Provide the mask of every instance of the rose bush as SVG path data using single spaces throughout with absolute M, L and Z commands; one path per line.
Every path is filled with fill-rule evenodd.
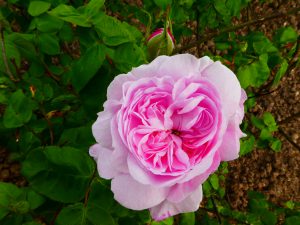
M 202 199 L 202 190 L 201 185 L 218 167 L 221 161 L 233 160 L 238 157 L 240 145 L 239 140 L 243 135 L 239 127 L 244 115 L 243 105 L 246 95 L 233 72 L 219 62 L 214 62 L 206 56 L 200 59 L 188 54 L 182 54 L 173 56 L 160 56 L 149 64 L 137 67 L 127 74 L 118 75 L 108 87 L 107 100 L 104 105 L 104 110 L 98 114 L 98 119 L 93 125 L 92 130 L 97 143 L 90 148 L 90 154 L 96 160 L 100 176 L 106 179 L 112 179 L 111 188 L 117 201 L 125 207 L 136 210 L 150 209 L 151 214 L 154 219 L 159 220 L 183 212 L 196 211 Z

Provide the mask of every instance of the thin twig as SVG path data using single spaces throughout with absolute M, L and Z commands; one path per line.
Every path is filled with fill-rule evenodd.
M 174 54 L 179 53 L 194 47 L 219 35 L 221 34 L 230 32 L 238 30 L 245 27 L 253 25 L 253 24 L 262 23 L 269 20 L 274 19 L 275 19 L 293 14 L 295 14 L 300 11 L 300 8 L 294 8 L 296 9 L 292 9 L 284 13 L 283 12 L 275 13 L 271 15 L 263 17 L 242 23 L 238 25 L 230 27 L 220 30 L 210 33 L 204 36 L 198 40 L 190 43 L 180 48 L 178 48 L 174 50 Z
M 0 37 L 2 53 L 2 56 L 6 71 L 6 72 L 8 75 L 11 81 L 17 82 L 19 80 L 15 79 L 15 78 L 12 73 L 9 67 L 9 66 L 7 58 L 5 43 L 4 36 L 3 28 L 1 22 L 0 24 L 0 33 L 1 33 Z
M 223 224 L 222 223 L 221 217 L 219 213 L 215 202 L 213 197 L 211 196 L 210 198 L 212 202 L 214 210 L 216 214 L 218 221 L 219 224 Z
M 296 113 L 278 122 L 276 123 L 280 125 L 281 125 L 289 122 L 298 117 L 300 117 L 300 112 Z
M 292 140 L 290 136 L 286 134 L 282 128 L 280 127 L 279 126 L 278 130 L 286 139 L 289 143 L 293 145 L 294 147 L 300 151 L 300 146 Z

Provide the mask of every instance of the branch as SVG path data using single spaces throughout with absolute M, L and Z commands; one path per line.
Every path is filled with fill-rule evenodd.
M 15 82 L 19 80 L 15 79 L 9 67 L 7 58 L 5 45 L 3 29 L 1 22 L 0 24 L 0 30 L 1 34 L 0 37 L 2 53 L 2 56 L 6 71 L 6 72 L 8 75 L 10 79 L 10 80 Z
M 300 112 L 296 113 L 276 123 L 279 125 L 287 123 L 298 117 L 300 117 Z
M 204 36 L 198 40 L 190 43 L 180 48 L 176 48 L 174 51 L 174 54 L 179 53 L 183 51 L 187 50 L 196 46 L 217 36 L 221 34 L 230 32 L 235 31 L 248 26 L 259 23 L 262 23 L 269 20 L 274 19 L 275 19 L 293 14 L 295 14 L 300 11 L 300 8 L 295 8 L 283 13 L 284 12 L 275 13 L 271 15 L 263 17 L 242 23 L 238 25 L 230 27 L 220 30 L 210 33 Z
M 294 147 L 300 151 L 300 146 L 292 140 L 290 136 L 286 134 L 282 128 L 280 127 L 279 126 L 278 130 L 286 139 L 292 146 L 293 144 L 293 148 Z

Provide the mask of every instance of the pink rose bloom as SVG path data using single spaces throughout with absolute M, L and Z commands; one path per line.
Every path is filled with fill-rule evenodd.
M 233 160 L 238 157 L 240 147 L 239 140 L 243 135 L 239 127 L 244 115 L 243 105 L 246 95 L 233 72 L 219 62 L 215 62 L 206 57 L 199 59 L 189 54 L 181 54 L 173 56 L 160 56 L 149 64 L 137 67 L 127 74 L 117 75 L 108 88 L 107 99 L 104 105 L 104 111 L 98 113 L 98 119 L 93 125 L 92 130 L 97 143 L 90 148 L 90 154 L 97 162 L 98 171 L 101 177 L 107 179 L 112 179 L 111 188 L 115 199 L 122 205 L 128 208 L 136 210 L 150 209 L 152 217 L 157 221 L 179 213 L 196 211 L 202 199 L 202 184 L 218 167 L 221 161 Z

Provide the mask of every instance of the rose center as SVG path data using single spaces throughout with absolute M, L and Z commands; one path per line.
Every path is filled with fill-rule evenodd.
M 172 128 L 171 133 L 177 136 L 180 136 L 181 132 L 177 130 L 173 129 Z

